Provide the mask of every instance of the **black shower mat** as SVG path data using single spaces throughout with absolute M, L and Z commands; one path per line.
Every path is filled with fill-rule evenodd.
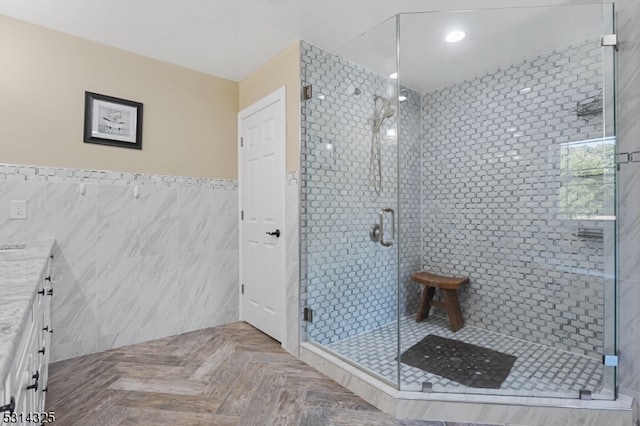
M 479 388 L 499 389 L 504 381 L 508 376 L 517 357 L 475 345 L 441 337 L 436 335 L 430 334 L 407 350 L 401 356 L 401 362 L 406 364 L 460 383 L 470 387 Z

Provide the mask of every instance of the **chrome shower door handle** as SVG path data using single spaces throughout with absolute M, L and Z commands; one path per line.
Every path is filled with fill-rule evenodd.
M 380 238 L 379 240 L 381 245 L 387 247 L 391 246 L 395 240 L 395 213 L 393 209 L 389 208 L 385 208 L 379 211 L 379 224 Z M 384 232 L 384 220 L 386 213 L 391 213 L 391 227 L 392 235 L 390 240 L 385 241 Z

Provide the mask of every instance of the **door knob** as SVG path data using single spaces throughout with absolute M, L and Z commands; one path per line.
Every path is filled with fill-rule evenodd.
M 280 232 L 279 229 L 275 229 L 277 230 L 273 232 L 266 232 L 267 235 L 274 236 L 277 238 L 281 237 L 280 236 Z

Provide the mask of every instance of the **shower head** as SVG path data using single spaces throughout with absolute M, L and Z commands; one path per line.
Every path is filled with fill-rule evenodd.
M 393 97 L 388 99 L 384 97 L 379 95 L 374 95 L 374 104 L 381 100 L 382 106 L 378 113 L 379 117 L 384 120 L 384 119 L 392 117 L 395 113 L 395 110 L 392 104 Z
M 389 118 L 393 116 L 395 112 L 395 111 L 391 105 L 385 105 L 382 111 L 382 117 L 385 118 Z
M 360 89 L 353 85 L 349 85 L 347 89 L 347 94 L 351 96 L 356 96 L 361 94 L 362 93 L 361 89 Z

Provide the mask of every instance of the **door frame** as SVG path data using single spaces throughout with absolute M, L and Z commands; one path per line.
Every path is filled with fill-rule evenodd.
M 279 289 L 283 309 L 280 326 L 282 339 L 281 344 L 284 348 L 287 340 L 286 331 L 287 306 L 286 289 L 287 228 L 286 221 L 286 149 L 287 145 L 286 124 L 286 87 L 283 86 L 242 110 L 238 114 L 237 146 L 238 150 L 238 207 L 239 229 L 239 281 L 238 285 L 239 305 L 239 319 L 244 321 L 244 316 L 242 287 L 244 280 L 244 247 L 243 243 L 244 231 L 244 223 L 241 216 L 243 196 L 243 188 L 245 184 L 243 180 L 243 148 L 241 144 L 242 136 L 242 120 L 278 101 L 280 112 L 282 118 L 280 128 L 282 137 L 279 146 L 281 154 L 277 172 L 278 189 L 282 195 L 282 229 L 284 234 L 282 239 L 283 249 L 282 261 L 280 266 L 283 279 Z

